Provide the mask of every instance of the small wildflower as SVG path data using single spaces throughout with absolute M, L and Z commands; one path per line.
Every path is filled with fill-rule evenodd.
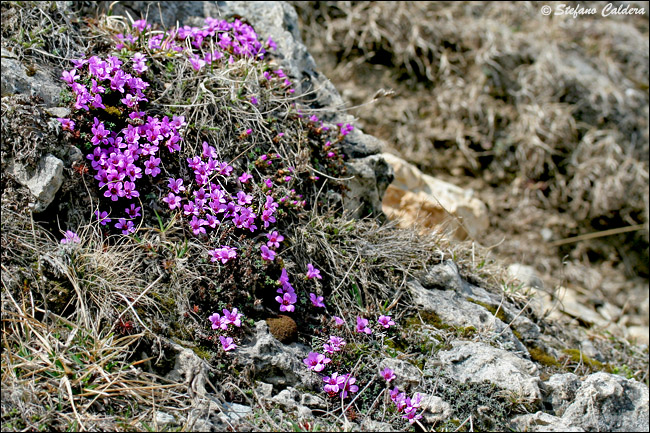
M 284 236 L 280 235 L 277 231 L 272 231 L 274 232 L 269 233 L 266 235 L 268 239 L 267 244 L 267 246 L 272 247 L 279 248 L 280 244 L 284 239 Z
M 237 348 L 237 344 L 234 344 L 233 339 L 229 337 L 220 336 L 219 338 L 224 350 L 224 351 L 228 351 L 233 350 Z
M 261 249 L 261 255 L 263 259 L 267 261 L 272 262 L 275 258 L 276 253 L 272 250 L 269 249 L 266 245 L 262 245 L 260 249 Z
M 335 322 L 335 323 L 337 326 L 341 326 L 345 323 L 343 319 L 337 316 L 334 316 L 332 317 Z
M 342 399 L 346 398 L 348 394 L 348 392 L 352 393 L 356 393 L 359 389 L 357 385 L 354 385 L 355 381 L 356 383 L 356 378 L 352 376 L 349 374 L 345 375 L 344 374 L 345 379 L 342 388 L 341 386 L 342 391 L 341 391 L 340 395 Z
M 324 308 L 325 306 L 323 302 L 324 298 L 321 296 L 317 296 L 313 293 L 310 293 L 309 295 L 312 303 L 315 307 L 319 307 Z
M 322 277 L 319 270 L 315 268 L 314 267 L 310 262 L 307 266 L 308 266 L 307 278 L 310 279 L 314 278 L 321 279 L 322 279 Z
M 248 181 L 249 180 L 253 178 L 253 176 L 245 172 L 238 178 L 241 183 L 247 183 Z
M 396 378 L 396 377 L 393 370 L 392 370 L 388 367 L 387 367 L 382 371 L 380 372 L 381 376 L 389 383 Z
M 323 345 L 324 349 L 326 352 L 331 354 L 342 350 L 343 346 L 347 345 L 346 344 L 346 342 L 343 338 L 336 336 L 330 336 L 329 341 Z
M 356 332 L 361 333 L 371 334 L 372 330 L 368 327 L 367 328 L 368 323 L 368 320 L 364 318 L 358 317 L 357 316 L 357 321 Z
M 65 118 L 57 118 L 57 119 L 61 124 L 63 130 L 74 131 L 75 123 L 73 120 Z
M 64 233 L 64 237 L 65 238 L 61 239 L 61 244 L 78 243 L 82 242 L 78 235 L 74 232 L 68 230 Z
M 235 325 L 236 327 L 240 327 L 241 325 L 241 318 L 244 314 L 238 312 L 237 308 L 233 308 L 232 312 L 231 312 L 226 309 L 222 310 L 224 314 L 224 319 L 227 323 Z
M 306 357 L 303 361 L 307 366 L 310 369 L 316 372 L 320 372 L 325 368 L 325 364 L 331 362 L 331 359 L 326 357 L 325 355 L 314 352 L 310 352 L 307 358 Z
M 100 212 L 101 211 L 95 211 L 95 215 L 96 215 L 100 224 L 105 226 L 106 225 L 111 222 L 110 218 L 108 218 L 108 212 L 104 211 Z
M 390 316 L 382 315 L 378 318 L 378 321 L 383 327 L 387 329 L 394 325 L 395 325 L 395 323 L 391 318 Z
M 343 376 L 339 376 L 338 372 L 334 372 L 330 377 L 327 376 L 323 377 L 323 381 L 327 384 L 323 387 L 325 392 L 334 394 L 339 392 L 342 388 L 343 383 L 347 377 Z
M 212 324 L 212 329 L 217 330 L 215 329 L 219 329 L 226 330 L 227 328 L 228 322 L 227 324 L 225 320 L 223 320 L 219 313 L 215 313 L 208 317 Z

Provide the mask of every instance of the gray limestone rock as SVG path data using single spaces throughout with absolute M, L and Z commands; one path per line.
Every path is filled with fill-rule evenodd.
M 589 431 L 647 432 L 650 428 L 649 421 L 649 394 L 647 386 L 633 379 L 629 380 L 620 376 L 599 372 L 587 377 L 576 392 L 574 399 L 564 412 L 561 419 L 569 425 L 579 427 Z
M 63 162 L 51 154 L 46 154 L 39 162 L 35 170 L 31 170 L 25 165 L 19 162 L 15 162 L 8 167 L 17 182 L 27 187 L 36 199 L 33 210 L 36 213 L 43 212 L 54 199 L 56 194 L 63 183 Z
M 469 381 L 477 383 L 487 381 L 502 389 L 512 392 L 513 396 L 530 402 L 539 401 L 541 397 L 539 383 L 538 370 L 534 363 L 508 351 L 496 348 L 483 343 L 455 341 L 451 350 L 438 353 L 445 372 L 452 378 L 461 382 Z
M 542 388 L 544 392 L 544 401 L 546 404 L 551 406 L 556 416 L 562 416 L 568 405 L 572 402 L 575 397 L 576 392 L 580 386 L 580 379 L 574 373 L 566 373 L 564 374 L 556 374 L 550 377 L 547 381 L 542 384 Z
M 533 414 L 520 415 L 512 419 L 510 426 L 514 431 L 541 432 L 583 432 L 584 430 L 578 427 L 569 425 L 566 421 L 560 418 L 541 411 Z
M 426 423 L 431 424 L 443 422 L 451 417 L 453 412 L 450 405 L 440 397 L 427 394 L 422 394 L 421 406 L 423 419 Z
M 16 94 L 26 94 L 32 96 L 40 96 L 45 104 L 49 106 L 56 106 L 60 101 L 60 96 L 61 92 L 64 87 L 55 80 L 49 72 L 38 67 L 37 66 L 35 74 L 29 76 L 26 72 L 26 68 L 16 59 L 12 58 L 8 58 L 3 55 L 1 66 L 1 96 L 6 96 Z
M 526 349 L 513 333 L 509 327 L 484 307 L 468 300 L 455 291 L 435 290 L 426 290 L 416 279 L 406 283 L 412 295 L 414 303 L 421 306 L 423 310 L 434 312 L 440 318 L 443 323 L 453 326 L 464 328 L 472 326 L 480 333 L 490 336 L 503 345 L 523 353 L 527 353 Z
M 255 336 L 250 343 L 239 347 L 237 354 L 243 364 L 252 367 L 255 376 L 276 387 L 296 386 L 300 385 L 308 389 L 315 389 L 319 384 L 319 378 L 306 369 L 302 360 L 308 357 L 309 348 L 301 344 L 295 343 L 288 345 L 282 344 L 271 334 L 265 321 L 257 321 L 255 325 Z

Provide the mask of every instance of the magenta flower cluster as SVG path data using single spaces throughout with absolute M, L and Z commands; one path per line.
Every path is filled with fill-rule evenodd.
M 418 392 L 412 398 L 408 397 L 396 387 L 390 392 L 390 398 L 397 408 L 398 412 L 403 413 L 402 417 L 408 420 L 412 424 L 423 417 L 422 415 L 417 413 L 421 405 L 421 396 Z
M 209 319 L 212 324 L 212 329 L 216 330 L 219 329 L 226 332 L 231 324 L 237 327 L 241 327 L 241 321 L 242 313 L 238 313 L 237 308 L 233 308 L 232 311 L 225 309 L 222 310 L 223 316 L 218 313 L 212 314 Z M 236 349 L 237 345 L 233 341 L 232 337 L 228 337 L 221 335 L 219 339 L 225 352 Z
M 105 61 L 96 56 L 73 61 L 74 70 L 64 71 L 61 78 L 69 85 L 75 97 L 74 107 L 78 110 L 105 109 L 104 99 L 118 94 L 124 111 L 129 113 L 126 127 L 114 131 L 104 122 L 95 117 L 90 128 L 90 143 L 94 150 L 86 156 L 95 172 L 94 176 L 105 197 L 116 203 L 120 199 L 131 200 L 141 196 L 136 184 L 145 176 L 154 178 L 161 173 L 160 165 L 159 148 L 165 146 L 170 153 L 180 150 L 181 130 L 185 123 L 184 116 L 173 116 L 171 120 L 166 115 L 161 119 L 145 115 L 144 111 L 139 111 L 139 103 L 148 101 L 144 93 L 149 84 L 138 76 L 146 70 L 146 56 L 137 52 L 131 59 L 130 69 L 131 73 L 127 72 L 126 66 L 117 56 L 108 56 Z M 115 227 L 126 235 L 135 231 L 133 220 L 140 214 L 133 203 L 125 209 L 126 218 L 118 218 Z M 111 221 L 105 211 L 95 211 L 96 215 L 101 224 L 105 225 Z M 69 119 L 59 119 L 64 129 L 73 131 L 76 123 Z
M 127 49 L 134 52 L 145 44 L 151 52 L 161 51 L 171 55 L 178 53 L 184 54 L 194 70 L 199 71 L 205 67 L 218 61 L 222 62 L 233 63 L 236 58 L 246 58 L 263 59 L 266 52 L 265 46 L 272 49 L 277 49 L 275 42 L 269 38 L 265 44 L 261 42 L 253 28 L 239 19 L 229 22 L 225 20 L 207 17 L 202 28 L 187 26 L 180 28 L 173 28 L 164 34 L 147 32 L 152 27 L 143 20 L 138 20 L 133 23 L 133 32 L 126 34 L 116 34 L 117 50 Z

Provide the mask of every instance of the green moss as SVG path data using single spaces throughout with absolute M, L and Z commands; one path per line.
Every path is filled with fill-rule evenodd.
M 419 316 L 415 315 L 407 317 L 405 321 L 405 329 L 407 330 L 410 328 L 419 328 L 423 322 L 437 329 L 447 330 L 453 327 L 445 323 L 442 320 L 435 312 L 431 311 L 420 311 Z
M 578 349 L 565 349 L 561 351 L 568 355 L 573 362 L 577 363 L 581 363 L 587 367 L 593 372 L 602 371 L 612 373 L 613 369 L 611 365 L 603 363 L 592 358 L 583 353 Z
M 551 367 L 561 367 L 561 363 L 555 358 L 542 349 L 536 346 L 529 348 L 529 353 L 533 361 L 544 366 Z
M 213 353 L 206 348 L 199 346 L 195 346 L 197 347 L 191 347 L 192 351 L 198 356 L 202 359 L 207 360 L 205 361 L 210 361 L 213 356 Z
M 508 321 L 507 315 L 503 309 L 497 308 L 481 301 L 476 300 L 472 298 L 467 298 L 467 301 L 474 303 L 483 307 L 500 320 L 505 323 Z

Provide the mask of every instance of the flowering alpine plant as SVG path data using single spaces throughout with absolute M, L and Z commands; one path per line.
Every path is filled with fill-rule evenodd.
M 342 338 L 337 336 L 330 336 L 328 342 L 323 345 L 324 350 L 328 353 L 332 354 L 336 352 L 341 351 L 344 346 L 346 345 L 346 341 Z
M 408 420 L 411 425 L 423 417 L 422 415 L 417 413 L 418 409 L 420 408 L 422 396 L 418 393 L 416 393 L 413 398 L 407 397 L 405 393 L 399 391 L 399 390 L 396 386 L 390 393 L 390 397 L 399 412 L 405 413 L 402 417 Z
M 385 328 L 386 329 L 390 328 L 390 327 L 395 325 L 395 323 L 392 319 L 391 316 L 381 315 L 378 319 L 379 324 Z
M 316 372 L 322 371 L 325 367 L 325 365 L 331 362 L 331 359 L 326 357 L 325 355 L 314 352 L 310 352 L 307 358 L 306 357 L 303 361 L 307 366 L 310 369 Z
M 64 238 L 60 240 L 61 244 L 64 244 L 81 243 L 81 239 L 79 237 L 76 233 L 69 230 L 67 230 L 64 234 Z
M 355 330 L 359 333 L 365 333 L 369 335 L 372 334 L 372 329 L 368 327 L 368 323 L 369 323 L 367 319 L 359 317 L 357 317 L 357 324 Z
M 323 301 L 324 300 L 323 296 L 317 296 L 313 293 L 310 293 L 309 296 L 313 306 L 323 308 L 325 308 L 325 305 Z
M 389 383 L 396 378 L 396 377 L 393 370 L 388 367 L 385 368 L 385 369 L 380 372 L 380 375 Z
M 322 277 L 319 270 L 315 268 L 314 267 L 310 262 L 307 266 L 308 266 L 308 270 L 306 275 L 308 279 L 316 278 L 318 279 L 322 279 Z

